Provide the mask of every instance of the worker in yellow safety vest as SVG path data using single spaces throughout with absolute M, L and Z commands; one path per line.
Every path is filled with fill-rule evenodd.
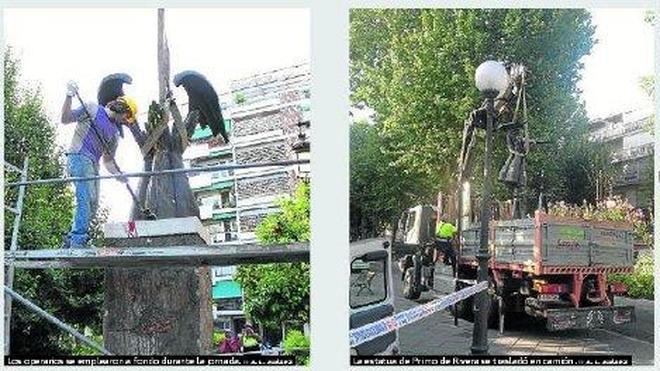
M 443 253 L 443 263 L 446 265 L 450 265 L 454 266 L 455 260 L 455 254 L 453 246 L 454 239 L 458 231 L 456 227 L 449 222 L 449 215 L 443 214 L 438 222 L 436 226 L 436 249 Z M 437 261 L 437 254 L 434 260 Z

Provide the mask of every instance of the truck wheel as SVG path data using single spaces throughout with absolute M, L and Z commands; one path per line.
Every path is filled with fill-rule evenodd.
M 456 310 L 456 316 L 469 321 L 473 321 L 473 303 L 472 298 L 467 298 L 467 299 L 457 302 L 455 306 Z M 452 312 L 454 307 L 452 306 Z
M 419 284 L 416 279 L 415 267 L 411 267 L 406 270 L 404 275 L 403 286 L 403 296 L 407 299 L 411 300 L 415 300 L 419 298 L 421 294 L 421 289 Z

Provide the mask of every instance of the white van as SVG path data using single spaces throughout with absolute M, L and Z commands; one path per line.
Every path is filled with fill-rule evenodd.
M 350 316 L 350 329 L 354 329 L 387 317 L 394 315 L 394 298 L 392 280 L 392 261 L 390 243 L 383 238 L 373 238 L 350 243 L 350 281 L 349 294 Z M 351 355 L 395 355 L 399 353 L 398 330 L 396 330 L 385 334 L 351 349 Z

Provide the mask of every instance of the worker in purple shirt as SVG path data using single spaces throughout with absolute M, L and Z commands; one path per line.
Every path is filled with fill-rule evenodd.
M 72 97 L 77 94 L 78 88 L 75 82 L 68 82 L 67 87 L 67 93 L 62 109 L 61 123 L 66 124 L 77 122 L 73 138 L 67 154 L 68 176 L 73 177 L 84 177 L 97 176 L 99 172 L 99 164 L 102 157 L 104 165 L 111 174 L 120 174 L 119 170 L 113 162 L 118 142 L 122 132 L 121 125 L 129 125 L 135 122 L 137 111 L 137 106 L 134 100 L 126 96 L 121 96 L 110 102 L 104 107 L 92 102 L 85 104 L 88 114 L 84 110 L 84 106 L 72 111 Z M 75 190 L 76 206 L 71 229 L 63 241 L 62 248 L 83 248 L 88 247 L 90 221 L 95 214 L 99 203 L 99 179 L 95 180 L 74 182 Z M 122 177 L 117 179 L 122 182 L 127 182 L 126 178 Z M 93 124 L 88 118 L 93 117 Z

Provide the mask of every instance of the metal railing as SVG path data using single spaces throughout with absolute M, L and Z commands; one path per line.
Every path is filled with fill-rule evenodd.
M 50 184 L 75 182 L 78 181 L 101 180 L 108 179 L 144 177 L 158 176 L 187 173 L 197 173 L 241 169 L 264 167 L 268 167 L 287 166 L 301 164 L 309 164 L 311 160 L 303 159 L 298 160 L 288 160 L 284 161 L 244 164 L 220 165 L 207 167 L 199 167 L 172 169 L 168 169 L 157 171 L 147 171 L 128 173 L 103 175 L 84 177 L 71 177 L 29 180 L 17 182 L 5 183 L 6 187 L 28 186 Z

